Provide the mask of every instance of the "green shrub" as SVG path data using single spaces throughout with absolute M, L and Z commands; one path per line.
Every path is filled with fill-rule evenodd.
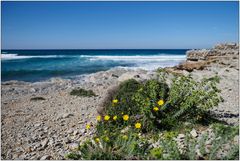
M 130 115 L 135 114 L 139 112 L 139 108 L 135 105 L 135 103 L 132 99 L 132 97 L 141 86 L 141 84 L 137 81 L 133 79 L 132 79 L 125 81 L 121 83 L 117 92 L 114 98 L 118 100 L 118 104 L 112 106 L 112 111 L 107 111 L 115 115 L 121 115 L 122 111 L 124 114 L 128 114 Z
M 68 154 L 64 157 L 66 158 L 74 160 L 79 160 L 81 157 L 81 155 L 75 152 L 72 152 Z
M 206 141 L 205 137 L 199 141 L 193 139 L 186 134 L 186 140 L 187 146 L 183 152 L 179 149 L 175 139 L 179 132 L 189 133 L 188 129 L 182 130 L 184 122 L 189 122 L 193 128 L 193 123 L 202 123 L 202 120 L 208 119 L 208 110 L 219 103 L 221 99 L 218 94 L 220 92 L 215 85 L 220 80 L 216 77 L 202 80 L 198 82 L 193 80 L 190 76 L 181 76 L 173 78 L 171 85 L 168 86 L 164 75 L 159 80 L 149 80 L 141 83 L 133 79 L 128 80 L 121 83 L 118 88 L 114 88 L 111 93 L 111 96 L 107 98 L 104 111 L 98 118 L 98 122 L 95 127 L 96 131 L 91 141 L 86 141 L 80 148 L 81 153 L 72 153 L 69 158 L 76 159 L 125 159 L 199 159 L 194 148 L 197 144 L 201 145 L 200 151 L 204 155 L 204 158 L 212 158 L 220 148 L 220 144 L 229 142 L 230 137 L 225 137 L 219 144 L 217 138 L 213 138 L 216 140 L 210 154 L 206 153 L 204 146 Z M 232 129 L 214 123 L 213 127 L 217 135 L 226 136 L 231 136 L 237 133 Z M 234 158 L 236 155 L 236 147 L 225 158 Z M 159 145 L 154 147 L 148 142 L 150 140 L 158 141 Z M 128 120 L 123 118 L 124 114 L 128 116 Z M 164 133 L 160 138 L 159 133 Z M 176 130 L 172 131 L 173 127 Z
M 89 97 L 96 96 L 96 94 L 91 90 L 86 90 L 81 88 L 79 89 L 73 89 L 70 93 L 70 95 L 80 96 L 85 97 Z
M 165 123 L 178 121 L 188 121 L 197 122 L 203 119 L 209 109 L 217 105 L 221 100 L 220 96 L 217 94 L 221 91 L 219 91 L 216 86 L 217 81 L 214 79 L 203 79 L 203 80 L 199 82 L 195 81 L 189 76 L 180 76 L 182 77 L 177 77 L 174 79 L 169 92 L 169 96 L 167 101 L 162 111 L 164 113 L 165 117 L 162 121 Z
M 165 83 L 159 82 L 156 80 L 148 80 L 144 85 L 143 83 L 143 87 L 138 90 L 133 97 L 134 102 L 135 100 L 136 107 L 137 105 L 140 109 L 140 115 L 144 116 L 143 117 L 142 120 L 143 124 L 143 128 L 145 131 L 149 131 L 154 130 L 155 126 L 156 125 L 157 125 L 159 120 L 156 118 L 160 118 L 161 117 L 161 113 L 157 111 L 154 111 L 154 107 L 160 110 L 161 106 L 156 103 L 160 100 L 166 100 L 168 96 L 169 88 L 167 84 Z
M 95 141 L 94 140 L 85 142 L 84 144 L 80 146 L 81 155 L 72 155 L 69 157 L 74 156 L 72 159 L 97 160 L 95 159 L 102 160 L 113 160 L 132 159 L 139 159 L 141 154 L 141 149 L 142 148 L 138 147 L 138 144 L 136 136 L 129 134 L 126 139 L 122 136 L 124 135 L 118 135 L 118 136 L 115 140 L 111 140 L 111 139 L 107 142 L 102 139 L 99 140 L 99 142 Z M 74 157 L 78 156 L 77 157 L 77 158 Z

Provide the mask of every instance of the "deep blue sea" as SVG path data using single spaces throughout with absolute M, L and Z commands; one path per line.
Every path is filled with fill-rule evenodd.
M 169 67 L 178 64 L 186 58 L 185 53 L 187 49 L 165 49 L 143 50 L 134 49 L 130 50 L 1 50 L 1 77 L 2 81 L 14 80 L 18 80 L 32 82 L 40 81 L 48 79 L 53 77 L 72 78 L 77 75 L 88 74 L 106 70 L 118 67 L 134 69 L 140 68 L 148 70 L 153 70 L 159 67 Z

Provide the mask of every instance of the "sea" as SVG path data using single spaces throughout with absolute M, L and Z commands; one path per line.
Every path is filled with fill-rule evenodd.
M 100 71 L 104 71 L 113 68 L 141 69 L 150 70 L 154 70 L 160 67 L 169 67 L 174 66 L 178 64 L 186 59 L 186 54 L 185 54 L 188 49 L 131 49 L 126 50 L 121 49 L 117 50 L 117 49 L 112 50 L 108 49 L 109 50 L 1 50 L 1 81 L 17 80 L 22 81 L 32 82 L 43 81 L 55 77 L 59 77 L 63 78 L 72 79 L 76 78 L 76 76 L 94 73 Z

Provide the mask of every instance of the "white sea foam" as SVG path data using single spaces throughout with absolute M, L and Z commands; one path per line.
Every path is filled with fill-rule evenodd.
M 55 55 L 45 55 L 31 56 L 26 56 L 15 54 L 1 54 L 1 59 L 4 60 L 18 59 L 22 59 L 35 58 L 50 58 L 61 57 L 63 56 Z
M 89 58 L 89 60 L 94 61 L 109 61 L 124 62 L 132 64 L 130 65 L 132 66 L 124 67 L 122 68 L 135 69 L 133 70 L 137 69 L 154 70 L 160 67 L 169 67 L 174 66 L 178 64 L 186 59 L 186 56 L 184 55 L 172 55 L 162 54 L 160 55 L 146 55 L 126 56 L 113 56 L 99 55 L 95 56 L 83 55 L 81 57 Z
M 150 61 L 165 61 L 169 60 L 174 61 L 178 61 L 185 60 L 186 56 L 184 55 L 153 55 L 143 56 L 139 55 L 133 56 L 114 56 L 98 55 L 93 56 L 85 55 L 81 55 L 81 57 L 85 57 L 90 59 L 91 60 L 105 60 L 122 61 L 145 61 L 143 62 Z

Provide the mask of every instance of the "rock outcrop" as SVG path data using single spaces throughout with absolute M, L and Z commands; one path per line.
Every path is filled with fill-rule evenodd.
M 196 61 L 207 60 L 212 57 L 226 56 L 231 55 L 239 55 L 239 45 L 235 43 L 228 43 L 226 44 L 219 44 L 214 47 L 215 48 L 210 49 L 192 50 L 190 50 L 186 52 L 187 56 L 187 60 L 190 61 Z

